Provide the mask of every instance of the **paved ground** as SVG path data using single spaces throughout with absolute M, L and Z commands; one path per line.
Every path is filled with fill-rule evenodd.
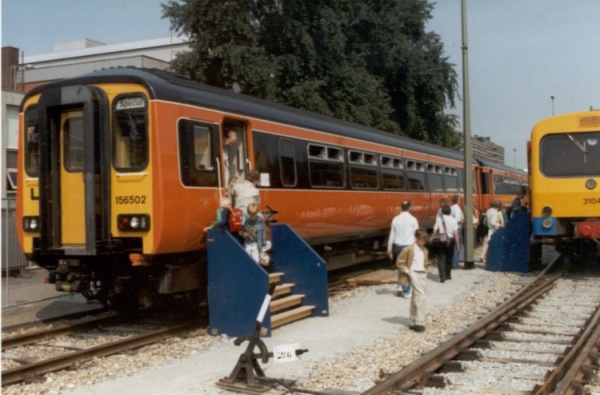
M 358 349 L 375 338 L 387 335 L 391 332 L 405 330 L 408 321 L 409 301 L 395 296 L 395 285 L 370 286 L 355 296 L 330 306 L 330 316 L 306 319 L 274 330 L 272 337 L 263 339 L 270 351 L 275 346 L 299 343 L 301 347 L 310 350 L 295 362 L 276 364 L 271 361 L 263 368 L 267 377 L 299 380 L 297 385 L 302 386 L 302 378 L 307 377 L 314 363 L 350 349 Z M 133 389 L 146 395 L 183 394 L 224 394 L 214 384 L 220 379 L 230 374 L 245 346 L 237 347 L 231 342 L 219 344 L 207 351 L 199 352 L 183 360 L 179 360 L 167 365 L 153 368 L 128 376 L 76 389 L 64 395 L 103 395 L 109 393 L 115 395 L 129 395 Z M 430 313 L 468 297 L 469 290 L 477 288 L 491 280 L 495 273 L 485 270 L 478 263 L 474 270 L 454 270 L 453 279 L 442 284 L 438 282 L 437 272 L 428 275 L 428 309 Z

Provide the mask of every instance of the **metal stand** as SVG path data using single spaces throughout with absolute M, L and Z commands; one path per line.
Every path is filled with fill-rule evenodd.
M 220 379 L 216 384 L 219 387 L 230 391 L 254 394 L 260 394 L 270 390 L 277 385 L 281 385 L 288 388 L 294 384 L 296 380 L 290 380 L 274 379 L 266 377 L 263 370 L 259 364 L 258 359 L 263 363 L 267 363 L 274 354 L 269 352 L 265 344 L 260 337 L 263 319 L 273 294 L 275 288 L 275 284 L 271 284 L 256 321 L 256 327 L 253 334 L 239 337 L 233 342 L 237 347 L 247 340 L 248 342 L 245 352 L 241 354 L 236 365 L 228 377 Z M 296 350 L 296 355 L 299 355 L 308 350 Z M 255 347 L 258 347 L 258 353 L 254 353 Z

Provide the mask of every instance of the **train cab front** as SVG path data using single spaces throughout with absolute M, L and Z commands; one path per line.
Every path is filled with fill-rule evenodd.
M 144 93 L 120 93 L 90 85 L 74 85 L 56 84 L 30 95 L 24 101 L 21 123 L 20 144 L 24 149 L 19 153 L 20 177 L 18 188 L 19 235 L 21 244 L 27 258 L 50 271 L 49 280 L 61 291 L 82 293 L 86 297 L 104 302 L 128 284 L 133 270 L 129 255 L 143 253 L 143 239 L 149 237 L 151 220 L 150 202 L 143 198 L 151 187 L 149 178 L 140 172 L 148 166 L 147 100 Z M 116 182 L 119 172 L 129 175 L 125 187 Z

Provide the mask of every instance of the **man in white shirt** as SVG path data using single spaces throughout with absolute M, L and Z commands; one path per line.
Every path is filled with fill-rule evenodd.
M 446 205 L 442 207 L 442 217 L 437 217 L 435 226 L 434 227 L 434 234 L 445 234 L 446 238 L 445 246 L 442 250 L 442 258 L 444 258 L 443 264 L 439 265 L 439 272 L 440 282 L 451 279 L 452 260 L 454 254 L 457 250 L 456 240 L 458 239 L 458 223 L 451 215 L 451 208 Z
M 388 242 L 387 254 L 392 260 L 395 265 L 396 263 L 397 257 L 404 248 L 415 243 L 415 231 L 419 228 L 417 219 L 410 213 L 411 206 L 411 202 L 406 200 L 401 203 L 401 213 L 392 220 Z M 410 297 L 410 285 L 406 286 L 402 286 L 397 289 L 398 295 L 402 290 L 402 296 L 406 297 Z
M 458 268 L 462 249 L 463 239 L 463 226 L 465 218 L 462 210 L 460 206 L 461 200 L 461 196 L 455 194 L 452 198 L 451 215 L 457 222 L 459 227 L 458 232 L 458 238 L 456 239 L 456 243 L 459 248 L 454 250 L 457 251 L 453 254 L 452 265 L 454 269 Z
M 498 200 L 490 202 L 490 208 L 486 212 L 486 216 L 485 220 L 487 224 L 488 230 L 487 236 L 484 240 L 481 252 L 480 260 L 484 263 L 486 263 L 487 256 L 487 252 L 489 245 L 490 240 L 494 232 L 501 227 L 500 217 L 501 213 L 500 213 L 499 209 L 502 203 Z
M 227 191 L 229 192 L 230 183 L 234 180 L 230 179 L 235 175 L 235 164 L 232 159 L 231 162 L 229 157 L 233 158 L 235 154 L 234 146 L 237 141 L 237 133 L 232 129 L 228 129 L 225 135 L 225 139 L 223 143 L 223 151 L 224 169 L 225 173 L 224 180 Z

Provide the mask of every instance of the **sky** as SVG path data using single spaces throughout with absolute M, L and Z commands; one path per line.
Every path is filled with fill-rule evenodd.
M 524 168 L 526 164 L 526 144 L 531 130 L 536 122 L 553 114 L 600 109 L 600 37 L 598 33 L 600 17 L 600 0 L 466 0 L 467 45 L 471 135 L 490 137 L 492 142 L 505 148 L 505 164 Z M 116 44 L 170 36 L 170 22 L 162 17 L 161 4 L 167 0 L 2 0 L 1 45 L 17 47 L 27 56 L 53 53 L 55 43 L 78 40 L 86 38 L 108 44 Z M 447 111 L 459 117 L 461 131 L 463 127 L 463 73 L 461 0 L 437 0 L 426 30 L 438 33 L 444 46 L 445 55 L 454 66 L 461 83 L 456 108 Z

